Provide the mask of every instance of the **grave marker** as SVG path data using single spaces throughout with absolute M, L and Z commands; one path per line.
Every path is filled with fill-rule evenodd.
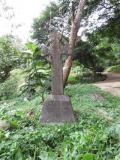
M 59 34 L 56 32 L 55 31 L 52 37 L 52 43 L 51 47 L 52 49 L 50 54 L 51 56 L 52 75 L 52 84 L 51 86 L 52 90 L 52 94 L 48 96 L 48 98 L 45 102 L 43 106 L 41 115 L 40 120 L 41 123 L 59 123 L 70 122 L 74 122 L 75 120 L 72 108 L 71 102 L 69 97 L 64 95 L 63 86 L 63 76 L 62 63 L 61 56 L 62 58 L 62 53 L 64 49 L 64 48 L 61 47 L 60 42 L 60 34 Z

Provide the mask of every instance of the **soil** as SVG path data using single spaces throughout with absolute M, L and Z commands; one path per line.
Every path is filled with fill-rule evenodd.
M 105 81 L 101 81 L 94 84 L 96 86 L 100 88 L 105 91 L 109 92 L 115 96 L 120 96 L 120 73 L 107 73 L 107 79 Z

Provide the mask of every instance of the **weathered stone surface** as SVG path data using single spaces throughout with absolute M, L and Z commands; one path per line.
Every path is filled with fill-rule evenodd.
M 10 129 L 10 125 L 11 126 L 9 121 L 4 120 L 0 120 L 0 130 L 5 130 Z
M 69 122 L 73 122 L 75 121 L 73 112 L 70 99 L 69 97 L 62 95 L 64 94 L 63 89 L 63 75 L 62 64 L 61 55 L 63 51 L 62 50 L 60 44 L 60 35 L 56 32 L 55 32 L 51 40 L 52 40 L 51 49 L 52 47 L 51 57 L 52 75 L 52 82 L 51 86 L 52 90 L 52 95 L 49 96 L 47 101 L 45 102 L 43 106 L 41 115 L 40 120 L 43 123 L 58 123 Z
M 59 33 L 58 35 L 55 31 L 55 34 L 53 36 L 52 43 L 51 48 L 52 46 L 51 60 L 52 58 L 51 64 L 52 62 L 52 94 L 55 95 L 63 95 L 63 74 L 62 67 L 61 52 L 60 45 L 60 41 L 59 37 L 60 39 Z
M 45 123 L 60 123 L 69 122 L 73 122 L 75 121 L 72 108 L 70 98 L 68 96 L 60 95 L 51 95 L 47 98 L 49 99 L 44 103 L 44 105 L 42 109 L 42 113 L 40 118 L 40 122 Z

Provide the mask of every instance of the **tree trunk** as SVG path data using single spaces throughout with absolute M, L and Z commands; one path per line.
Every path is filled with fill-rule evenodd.
M 80 27 L 80 23 L 82 18 L 82 15 L 83 13 L 86 0 L 80 0 L 79 3 L 76 15 L 74 16 L 76 17 L 72 17 L 72 23 L 70 35 L 69 40 L 69 48 L 68 53 L 69 55 L 66 60 L 63 68 L 63 79 L 64 87 L 66 83 L 72 66 L 72 56 L 73 50 L 75 46 L 77 38 L 77 34 Z

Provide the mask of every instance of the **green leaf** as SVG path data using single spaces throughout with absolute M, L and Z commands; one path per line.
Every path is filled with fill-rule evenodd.
M 83 160 L 94 160 L 94 155 L 90 153 L 87 153 L 83 155 Z

